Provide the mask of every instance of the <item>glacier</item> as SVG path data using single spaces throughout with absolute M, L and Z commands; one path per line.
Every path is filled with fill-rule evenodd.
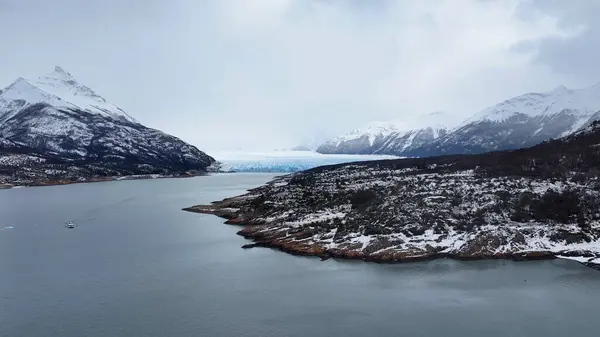
M 221 165 L 221 170 L 227 172 L 254 172 L 277 173 L 290 173 L 305 170 L 319 166 L 361 161 L 388 159 L 397 159 L 401 157 L 386 155 L 352 155 L 322 154 L 311 151 L 283 151 L 261 152 L 219 152 L 218 151 L 210 153 Z

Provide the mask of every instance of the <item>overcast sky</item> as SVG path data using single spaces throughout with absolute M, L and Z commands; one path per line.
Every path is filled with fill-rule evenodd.
M 293 146 L 313 137 L 343 133 L 370 121 L 397 120 L 442 109 L 461 119 L 499 101 L 524 93 L 550 90 L 561 84 L 574 88 L 600 83 L 600 1 L 588 0 L 396 0 L 55 0 L 0 0 L 0 87 L 7 86 L 18 77 L 37 77 L 59 64 L 78 79 L 146 125 L 167 131 L 203 149 L 269 149 Z

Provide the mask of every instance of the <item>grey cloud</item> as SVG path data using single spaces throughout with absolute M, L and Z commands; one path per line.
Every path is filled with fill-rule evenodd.
M 526 41 L 522 41 L 511 46 L 511 50 L 514 52 L 527 54 L 536 52 L 538 46 L 535 41 L 527 40 Z
M 537 42 L 537 55 L 534 61 L 549 66 L 552 70 L 564 76 L 570 82 L 578 86 L 589 85 L 600 81 L 600 68 L 597 63 L 600 58 L 600 22 L 597 18 L 600 14 L 600 2 L 587 0 L 571 0 L 567 1 L 557 0 L 533 0 L 525 2 L 521 9 L 521 14 L 532 15 L 537 12 L 549 15 L 558 20 L 560 26 L 568 31 L 572 30 L 583 29 L 583 32 L 572 38 L 561 38 L 557 37 L 543 39 Z
M 345 132 L 374 120 L 400 119 L 437 110 L 453 111 L 458 118 L 513 95 L 552 88 L 561 83 L 584 82 L 590 75 L 583 66 L 593 61 L 561 49 L 568 42 L 574 49 L 586 47 L 577 39 L 562 41 L 542 38 L 553 35 L 552 29 L 537 23 L 546 16 L 560 16 L 562 26 L 570 27 L 590 8 L 581 7 L 581 11 L 570 15 L 558 2 L 553 6 L 531 2 L 535 12 L 521 7 L 523 17 L 515 20 L 511 17 L 516 0 L 405 0 L 401 1 L 323 0 L 126 0 L 0 0 L 0 87 L 7 85 L 19 76 L 34 77 L 58 65 L 145 124 L 165 130 L 204 149 L 216 147 L 249 147 L 278 148 L 295 145 L 302 140 Z M 559 74 L 531 64 L 528 59 L 514 56 L 520 53 L 537 54 L 538 64 L 550 64 Z M 561 57 L 580 58 L 572 80 L 568 62 L 562 62 Z M 598 37 L 583 35 L 582 40 Z

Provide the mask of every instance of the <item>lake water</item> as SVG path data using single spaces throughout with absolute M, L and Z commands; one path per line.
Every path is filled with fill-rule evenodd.
M 240 249 L 246 241 L 235 234 L 239 227 L 225 225 L 216 217 L 183 212 L 181 208 L 238 194 L 269 180 L 273 175 L 257 174 L 231 174 L 185 179 L 142 180 L 5 190 L 0 191 L 0 336 L 261 336 L 488 336 L 599 336 L 600 330 L 600 273 L 571 261 L 518 262 L 498 261 L 468 262 L 441 260 L 424 263 L 388 265 L 298 257 L 267 249 Z M 80 225 L 75 229 L 63 228 L 63 222 L 75 220 Z

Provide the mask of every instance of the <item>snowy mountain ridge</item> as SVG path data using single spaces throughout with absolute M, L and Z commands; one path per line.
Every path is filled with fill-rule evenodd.
M 369 123 L 362 128 L 354 130 L 348 133 L 335 138 L 325 143 L 319 147 L 317 151 L 321 153 L 334 154 L 392 154 L 387 148 L 401 149 L 400 152 L 412 147 L 419 146 L 424 142 L 430 141 L 438 138 L 444 135 L 455 127 L 456 123 L 451 119 L 447 113 L 441 112 L 433 112 L 435 113 L 426 114 L 403 120 L 399 120 L 387 122 L 373 122 Z
M 562 85 L 549 92 L 541 93 L 530 93 L 513 98 L 487 108 L 477 113 L 465 121 L 465 124 L 477 121 L 492 121 L 501 122 L 517 114 L 522 114 L 529 117 L 546 117 L 555 115 L 567 109 L 575 111 L 580 117 L 574 127 L 569 133 L 573 132 L 581 127 L 587 122 L 590 117 L 600 110 L 600 84 L 591 87 L 577 90 L 571 90 Z
M 600 118 L 600 83 L 588 88 L 573 90 L 560 86 L 551 91 L 543 93 L 529 93 L 509 99 L 479 111 L 460 123 L 453 123 L 451 118 L 436 113 L 422 116 L 417 122 L 391 123 L 397 131 L 380 132 L 380 141 L 369 144 L 359 140 L 372 139 L 373 134 L 368 127 L 336 138 L 323 144 L 317 151 L 325 153 L 364 154 L 387 154 L 403 156 L 428 156 L 450 154 L 473 153 L 510 149 L 532 146 L 549 139 L 563 137 L 572 133 Z M 419 131 L 430 130 L 415 143 L 415 137 L 419 137 Z
M 386 137 L 396 133 L 406 133 L 412 131 L 430 127 L 434 130 L 445 129 L 450 129 L 456 124 L 446 120 L 446 114 L 442 112 L 433 112 L 435 113 L 426 114 L 415 117 L 411 119 L 390 121 L 377 121 L 371 122 L 360 128 L 335 138 L 334 141 L 339 143 L 359 138 L 367 135 L 369 142 L 372 146 L 374 142 L 378 137 Z
M 90 88 L 77 82 L 72 76 L 59 66 L 56 66 L 52 72 L 33 80 L 20 78 L 3 90 L 0 95 L 0 123 L 1 123 L 13 117 L 18 112 L 17 108 L 21 108 L 37 103 L 44 102 L 55 107 L 61 107 L 81 110 L 103 116 L 136 123 L 136 120 L 120 109 L 97 94 Z
M 335 139 L 334 142 L 340 143 L 360 138 L 366 136 L 368 140 L 368 144 L 372 146 L 375 140 L 379 137 L 385 137 L 405 127 L 402 122 L 395 121 L 393 122 L 387 122 L 375 121 L 369 123 L 360 129 L 356 129 Z

